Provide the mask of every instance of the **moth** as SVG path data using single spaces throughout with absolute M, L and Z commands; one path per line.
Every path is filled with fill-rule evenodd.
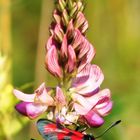
M 38 130 L 41 135 L 44 139 L 45 140 L 94 140 L 100 137 L 105 134 L 108 130 L 116 125 L 121 122 L 120 120 L 115 122 L 116 123 L 114 123 L 108 128 L 99 136 L 95 137 L 94 136 L 89 134 L 85 134 L 81 132 L 73 130 L 66 128 L 60 124 L 57 124 L 49 120 L 45 119 L 40 119 L 39 121 L 38 119 L 37 126 Z

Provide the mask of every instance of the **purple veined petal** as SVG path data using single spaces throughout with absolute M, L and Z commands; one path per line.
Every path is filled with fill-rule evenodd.
M 76 94 L 72 94 L 72 97 L 75 103 L 74 105 L 76 112 L 80 114 L 80 113 L 85 114 L 89 112 L 92 108 L 93 107 L 93 103 L 89 102 L 88 101 L 85 96 L 84 98 L 82 95 Z M 85 111 L 83 112 L 81 112 L 80 109 L 83 110 Z M 79 112 L 78 110 L 79 107 Z
M 53 105 L 54 101 L 52 97 L 48 94 L 47 87 L 46 89 L 45 83 L 42 83 L 39 87 L 35 92 L 36 93 L 35 102 L 42 103 L 48 105 Z
M 73 103 L 75 104 L 73 106 L 77 114 L 81 115 L 85 115 L 90 111 L 88 110 L 84 107 L 81 105 L 77 103 Z
M 66 100 L 63 92 L 61 88 L 57 86 L 56 89 L 56 99 L 58 103 L 59 104 L 63 106 L 66 104 Z
M 104 78 L 104 76 L 101 70 L 98 66 L 94 65 L 92 65 L 88 64 L 81 72 L 77 74 L 76 78 L 74 80 L 72 85 L 75 90 L 80 94 L 87 96 L 89 92 L 89 94 L 94 93 L 95 90 L 99 88 Z
M 62 29 L 60 24 L 56 24 L 55 28 L 54 29 L 54 33 L 58 40 L 59 39 L 61 42 L 63 39 L 64 33 Z
M 84 14 L 82 12 L 78 12 L 77 17 L 75 21 L 76 21 L 74 25 L 75 25 L 75 28 L 79 28 L 86 20 Z
M 84 33 L 85 33 L 88 28 L 88 21 L 85 21 L 81 28 L 81 32 Z
M 112 110 L 113 102 L 111 100 L 107 105 L 101 108 L 97 108 L 97 110 L 95 106 L 95 108 L 99 115 L 100 113 L 100 116 L 104 116 L 108 115 L 111 111 Z
M 54 75 L 60 77 L 62 77 L 62 72 L 61 68 L 58 63 L 58 56 L 57 51 L 55 46 L 51 46 L 51 47 L 48 51 L 47 55 L 46 56 L 46 62 L 45 60 L 46 64 L 48 71 L 49 71 Z
M 48 106 L 43 105 L 39 104 L 31 103 L 29 104 L 27 104 L 26 107 L 27 116 L 31 119 L 34 119 L 42 114 L 46 111 Z
M 85 67 L 85 66 L 91 62 L 96 53 L 95 48 L 93 48 L 93 47 L 90 43 L 89 48 L 89 50 L 82 60 L 81 61 L 81 62 L 78 68 L 78 73 L 80 73 Z
M 102 125 L 103 125 L 104 121 L 102 117 L 101 117 L 96 113 L 92 110 L 89 112 L 87 112 L 89 113 L 84 116 L 88 124 L 93 127 L 98 127 Z
M 74 70 L 76 63 L 76 55 L 74 50 L 72 46 L 70 44 L 68 47 L 68 62 L 66 66 L 66 67 L 68 71 L 68 72 L 72 72 Z
M 62 43 L 61 48 L 61 56 L 64 58 L 65 55 L 67 58 L 68 53 L 67 55 L 67 47 L 68 49 L 67 42 L 67 37 L 65 33 Z
M 76 49 L 83 41 L 83 35 L 81 33 L 78 29 L 75 29 L 74 34 L 74 39 L 72 43 L 73 48 Z
M 105 89 L 98 92 L 98 93 L 92 96 L 88 97 L 86 97 L 87 102 L 91 103 L 93 106 L 94 108 L 96 104 L 97 109 L 98 108 L 99 108 L 103 107 L 108 104 L 109 99 L 110 101 L 111 95 L 110 90 L 109 89 Z
M 35 97 L 35 94 L 27 94 L 22 92 L 18 90 L 14 90 L 13 92 L 16 97 L 21 100 L 27 102 L 33 102 Z
M 99 104 L 99 102 L 104 100 L 105 98 L 109 98 L 111 97 L 110 92 L 108 89 L 105 89 L 103 90 L 98 93 L 94 95 L 89 97 L 85 97 L 81 95 L 77 94 L 72 94 L 72 97 L 74 101 L 75 102 L 74 107 L 76 111 L 76 112 L 80 114 L 80 113 L 85 115 L 87 113 L 92 109 L 95 108 L 97 110 L 100 109 L 102 108 L 98 108 L 98 109 L 96 107 L 96 105 L 98 105 L 97 107 L 100 107 L 98 106 L 102 104 Z M 105 103 L 104 101 L 104 105 L 107 105 L 106 101 Z M 83 112 L 80 111 L 81 110 L 83 110 Z M 79 111 L 78 110 L 79 108 Z
M 55 46 L 56 48 L 57 44 L 57 43 L 53 37 L 52 35 L 48 40 L 48 42 L 47 42 L 45 47 L 47 51 L 51 49 L 52 46 Z
M 79 51 L 78 59 L 82 59 L 82 56 L 83 58 L 85 54 L 86 55 L 90 48 L 90 44 L 85 37 L 83 37 L 83 41 L 80 46 L 79 49 L 80 47 L 80 53 Z

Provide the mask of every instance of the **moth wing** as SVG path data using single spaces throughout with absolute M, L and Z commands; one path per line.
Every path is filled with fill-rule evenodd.
M 61 125 L 59 125 L 59 126 L 55 124 L 55 123 L 45 119 L 40 119 L 39 121 L 38 119 L 37 126 L 39 132 L 45 140 L 83 140 L 84 135 L 81 133 L 77 131 L 75 131 L 65 128 Z

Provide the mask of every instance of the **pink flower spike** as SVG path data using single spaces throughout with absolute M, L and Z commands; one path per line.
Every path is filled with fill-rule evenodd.
M 68 70 L 68 72 L 72 72 L 74 69 L 76 65 L 76 55 L 74 50 L 72 46 L 70 44 L 68 47 L 68 64 L 66 66 Z
M 98 114 L 93 111 L 90 111 L 89 113 L 84 116 L 88 124 L 93 127 L 98 127 L 102 125 L 103 125 L 104 121 Z
M 63 107 L 66 103 L 66 100 L 62 90 L 61 88 L 57 86 L 56 91 L 56 99 L 59 105 L 60 103 Z
M 54 75 L 58 77 L 62 77 L 62 71 L 60 66 L 59 65 L 58 60 L 58 56 L 57 51 L 55 46 L 52 46 L 48 51 L 47 55 L 46 56 L 46 64 L 48 71 L 49 71 Z

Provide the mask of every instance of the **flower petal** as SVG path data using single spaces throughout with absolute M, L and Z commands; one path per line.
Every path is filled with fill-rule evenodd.
M 90 44 L 89 45 L 89 49 L 85 56 L 84 57 L 81 61 L 80 65 L 79 63 L 78 74 L 82 69 L 83 71 L 83 69 L 86 65 L 90 63 L 95 55 L 96 52 L 94 47 Z
M 42 106 L 44 105 L 31 103 L 26 105 L 26 110 L 27 114 L 30 119 L 34 119 L 43 113 L 47 110 L 47 106 Z
M 14 90 L 13 92 L 16 97 L 21 100 L 27 102 L 33 102 L 35 97 L 35 94 L 26 94 L 18 90 Z
M 98 114 L 93 111 L 90 111 L 89 113 L 84 116 L 87 121 L 87 123 L 91 126 L 97 127 L 101 126 L 104 122 L 103 118 L 101 118 Z
M 92 65 L 88 64 L 80 73 L 78 73 L 76 78 L 74 79 L 73 84 L 74 85 L 72 85 L 79 94 L 86 95 L 93 93 L 94 93 L 95 90 L 99 88 L 104 78 L 104 76 L 100 68 L 96 65 Z
M 93 106 L 94 108 L 95 104 L 97 108 L 101 107 L 100 108 L 106 105 L 107 105 L 110 100 L 111 96 L 110 90 L 109 89 L 105 89 L 103 90 L 102 90 L 96 94 L 92 96 L 88 97 L 86 97 L 87 102 L 91 103 Z
M 85 115 L 86 114 L 92 109 L 93 105 L 92 103 L 88 102 L 88 100 L 84 97 L 81 95 L 77 94 L 73 94 L 72 97 L 75 102 L 74 105 L 75 110 L 78 114 Z
M 15 106 L 15 109 L 20 113 L 25 116 L 27 116 L 26 108 L 27 104 L 30 104 L 32 102 L 21 102 L 19 103 Z
M 68 70 L 68 72 L 72 72 L 74 69 L 76 65 L 76 55 L 74 50 L 72 46 L 70 44 L 68 47 L 68 62 L 66 66 L 66 67 Z
M 46 83 L 42 83 L 39 87 L 35 92 L 36 93 L 35 102 L 40 103 L 42 103 L 46 105 L 53 105 L 54 101 L 52 97 L 48 94 L 45 84 Z
M 67 58 L 67 47 L 68 49 L 67 44 L 67 39 L 66 35 L 64 35 L 61 47 L 61 55 L 62 57 L 66 56 Z
M 62 77 L 62 71 L 60 66 L 58 62 L 58 57 L 57 50 L 55 46 L 51 46 L 51 47 L 48 51 L 46 56 L 46 60 L 45 63 L 46 61 L 46 66 L 48 70 L 49 71 L 54 75 L 60 77 Z
M 58 103 L 58 104 L 65 105 L 66 103 L 65 97 L 61 88 L 57 87 L 56 90 L 56 99 Z
M 112 109 L 113 103 L 110 101 L 106 106 L 101 108 L 96 108 L 95 106 L 95 110 L 102 116 L 105 116 L 109 114 Z
M 25 116 L 29 117 L 30 119 L 34 119 L 40 115 L 44 112 L 46 111 L 47 107 L 48 106 L 43 106 L 39 104 L 35 104 L 30 102 L 22 102 L 18 104 L 15 106 L 15 107 L 18 112 Z

